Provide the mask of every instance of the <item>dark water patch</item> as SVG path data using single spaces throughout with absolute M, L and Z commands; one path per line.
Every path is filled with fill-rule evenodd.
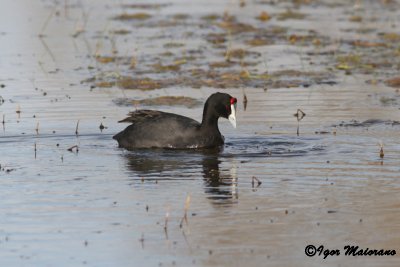
M 342 121 L 342 122 L 336 125 L 332 125 L 332 127 L 370 127 L 380 125 L 392 125 L 390 126 L 400 125 L 400 123 L 399 121 L 389 120 L 373 119 L 369 119 L 362 122 L 355 120 L 351 120 L 350 122 L 346 122 Z
M 9 174 L 18 170 L 22 168 L 18 166 L 17 165 L 3 162 L 2 162 L 0 162 L 0 174 Z

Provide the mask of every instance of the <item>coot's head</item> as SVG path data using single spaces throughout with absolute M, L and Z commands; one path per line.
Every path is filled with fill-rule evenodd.
M 211 95 L 207 100 L 205 104 L 203 116 L 203 121 L 207 120 L 213 117 L 219 118 L 220 117 L 226 118 L 230 121 L 234 128 L 236 128 L 236 107 L 237 99 L 225 93 L 219 93 L 219 92 Z

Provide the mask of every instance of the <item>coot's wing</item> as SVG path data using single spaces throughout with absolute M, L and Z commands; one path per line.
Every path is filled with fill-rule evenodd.
M 190 118 L 175 114 L 154 110 L 137 110 L 129 113 L 127 118 L 124 119 L 118 122 L 121 123 L 130 123 L 134 125 L 137 124 L 154 122 L 156 121 L 160 123 L 170 123 L 172 120 L 174 123 L 178 123 L 179 127 L 175 130 L 179 130 L 178 128 L 196 127 L 201 126 L 198 122 Z
M 129 113 L 130 116 L 119 122 L 127 122 L 132 123 L 127 128 L 114 136 L 113 138 L 117 140 L 120 147 L 124 147 L 128 149 L 138 148 L 161 147 L 185 148 L 189 146 L 197 146 L 199 142 L 199 135 L 200 123 L 190 118 L 175 114 L 152 110 L 139 110 Z
M 139 122 L 143 122 L 143 121 L 156 119 L 162 116 L 162 115 L 166 113 L 164 112 L 153 110 L 137 110 L 129 113 L 127 118 L 126 118 L 122 120 L 118 122 L 120 123 L 130 123 L 134 124 Z

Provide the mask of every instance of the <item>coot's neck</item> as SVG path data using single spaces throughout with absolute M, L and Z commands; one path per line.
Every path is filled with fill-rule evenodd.
M 206 101 L 203 112 L 203 116 L 201 126 L 203 128 L 213 128 L 218 130 L 218 120 L 219 116 L 218 116 L 213 108 L 209 105 L 208 101 Z

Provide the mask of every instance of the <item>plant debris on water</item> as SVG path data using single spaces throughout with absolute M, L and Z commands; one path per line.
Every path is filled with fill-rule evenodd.
M 152 17 L 150 14 L 144 13 L 135 13 L 127 14 L 129 13 L 124 13 L 120 15 L 114 17 L 115 20 L 120 20 L 124 21 L 129 20 L 144 20 L 148 19 Z
M 267 21 L 271 19 L 271 17 L 266 11 L 262 11 L 259 16 L 255 17 L 259 20 L 262 21 Z
M 400 88 L 400 76 L 392 78 L 386 80 L 385 83 L 388 86 L 393 87 Z
M 278 20 L 289 20 L 287 19 L 301 20 L 305 18 L 306 16 L 307 15 L 299 12 L 293 11 L 290 9 L 289 9 L 284 12 L 279 14 L 278 15 Z
M 120 5 L 124 8 L 137 9 L 158 9 L 169 6 L 169 4 L 162 4 L 144 3 L 138 3 L 132 4 L 133 3 L 129 4 L 124 4 Z
M 198 106 L 202 104 L 202 102 L 194 98 L 182 96 L 159 96 L 161 97 L 149 98 L 139 100 L 124 98 L 115 99 L 114 101 L 117 105 L 132 106 L 132 105 L 137 107 L 144 106 L 174 106 L 178 105 L 187 107 L 188 108 L 194 108 L 192 107 Z
M 312 1 L 293 1 L 293 7 L 287 6 L 281 13 L 275 13 L 263 8 L 253 18 L 253 22 L 243 19 L 245 15 L 233 14 L 228 11 L 205 14 L 199 17 L 193 16 L 189 13 L 178 13 L 158 16 L 142 11 L 165 8 L 171 4 L 135 3 L 122 5 L 125 12 L 113 18 L 126 24 L 123 29 L 110 31 L 115 34 L 128 36 L 139 27 L 150 28 L 166 26 L 176 28 L 176 32 L 171 35 L 149 36 L 149 40 L 162 50 L 155 53 L 140 53 L 140 57 L 98 55 L 95 59 L 109 69 L 114 65 L 119 71 L 119 77 L 97 75 L 86 81 L 100 88 L 118 87 L 124 89 L 151 90 L 165 88 L 172 86 L 198 88 L 202 87 L 227 88 L 249 87 L 260 88 L 281 88 L 306 87 L 316 84 L 334 84 L 336 73 L 343 71 L 347 76 L 358 73 L 379 75 L 385 72 L 394 74 L 394 69 L 399 66 L 396 60 L 400 53 L 397 43 L 400 38 L 398 33 L 374 30 L 364 34 L 375 35 L 375 39 L 365 38 L 362 34 L 353 39 L 343 39 L 338 46 L 334 37 L 313 30 L 298 31 L 279 24 L 279 21 L 294 20 L 306 20 L 308 15 L 301 10 L 302 5 L 318 5 L 327 6 L 326 2 L 320 3 Z M 295 70 L 289 68 L 276 71 L 270 71 L 267 64 L 268 58 L 268 46 L 283 44 L 304 47 L 304 53 L 293 57 L 302 57 L 303 62 L 310 62 L 310 67 Z M 358 13 L 350 15 L 346 14 L 342 17 L 355 23 L 363 23 L 368 19 Z M 191 27 L 197 25 L 202 29 L 198 32 L 190 31 L 180 34 L 182 25 L 187 25 L 189 17 Z M 386 86 L 399 87 L 400 83 L 395 78 L 385 79 Z M 140 25 L 133 26 L 129 20 L 142 20 Z M 185 40 L 196 40 L 200 45 L 196 47 Z M 314 57 L 324 57 L 315 63 Z M 98 66 L 99 71 L 105 73 L 102 66 Z M 278 22 L 270 25 L 269 20 Z M 179 34 L 180 38 L 170 38 Z M 330 49 L 333 44 L 337 50 Z M 353 31 L 350 27 L 344 30 Z M 128 10 L 138 10 L 132 13 Z M 310 45 L 316 49 L 309 49 Z

